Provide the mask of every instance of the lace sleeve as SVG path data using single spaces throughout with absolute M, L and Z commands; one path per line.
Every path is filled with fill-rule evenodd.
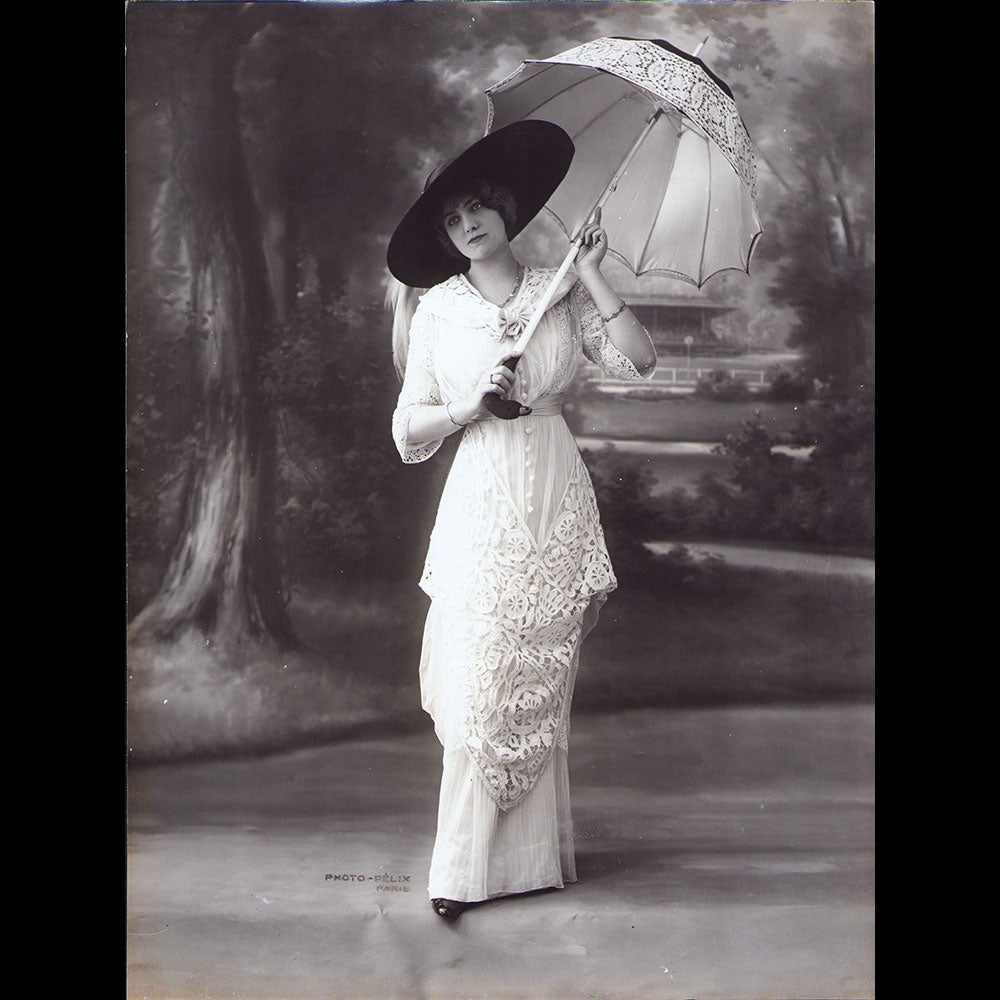
M 655 364 L 644 374 L 639 372 L 631 360 L 615 346 L 608 336 L 607 330 L 598 308 L 584 285 L 578 281 L 573 287 L 570 294 L 573 311 L 579 325 L 584 356 L 609 376 L 630 381 L 651 379 L 655 371 Z
M 412 464 L 428 460 L 441 446 L 441 440 L 415 445 L 407 445 L 408 426 L 411 414 L 416 407 L 427 405 L 439 405 L 443 402 L 434 371 L 433 338 L 433 316 L 418 308 L 412 320 L 408 355 L 405 374 L 397 405 L 392 417 L 392 435 L 403 463 Z

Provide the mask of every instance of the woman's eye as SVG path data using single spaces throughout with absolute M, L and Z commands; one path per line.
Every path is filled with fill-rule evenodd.
M 446 221 L 446 226 L 452 226 L 456 224 L 458 220 L 455 216 L 449 217 Z
M 475 211 L 480 210 L 482 206 L 480 202 L 476 201 L 478 202 L 474 202 L 471 206 L 471 210 Z

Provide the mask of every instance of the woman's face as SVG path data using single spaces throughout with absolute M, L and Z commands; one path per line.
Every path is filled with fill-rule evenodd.
M 460 253 L 474 261 L 487 259 L 508 245 L 505 223 L 502 214 L 484 205 L 476 196 L 462 196 L 450 200 L 444 204 L 442 220 L 444 229 L 449 238 Z

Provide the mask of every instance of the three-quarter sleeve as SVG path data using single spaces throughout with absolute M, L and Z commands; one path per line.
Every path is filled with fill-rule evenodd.
M 443 401 L 436 377 L 434 364 L 433 336 L 435 319 L 432 315 L 418 307 L 411 324 L 409 346 L 405 373 L 396 408 L 392 417 L 392 435 L 403 463 L 412 464 L 422 462 L 430 458 L 439 448 L 443 441 L 439 440 L 416 445 L 407 444 L 407 436 L 410 417 L 416 407 L 428 405 L 441 405 Z
M 606 374 L 615 378 L 634 381 L 651 379 L 655 371 L 655 363 L 646 374 L 640 373 L 632 361 L 615 346 L 608 335 L 606 325 L 597 306 L 583 283 L 578 281 L 570 291 L 570 301 L 579 326 L 583 352 L 587 359 L 598 366 Z

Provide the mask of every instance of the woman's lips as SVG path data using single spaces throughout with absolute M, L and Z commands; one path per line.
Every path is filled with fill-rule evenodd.
M 486 234 L 480 234 L 471 238 L 467 241 L 469 245 L 471 245 L 484 238 L 485 238 Z

